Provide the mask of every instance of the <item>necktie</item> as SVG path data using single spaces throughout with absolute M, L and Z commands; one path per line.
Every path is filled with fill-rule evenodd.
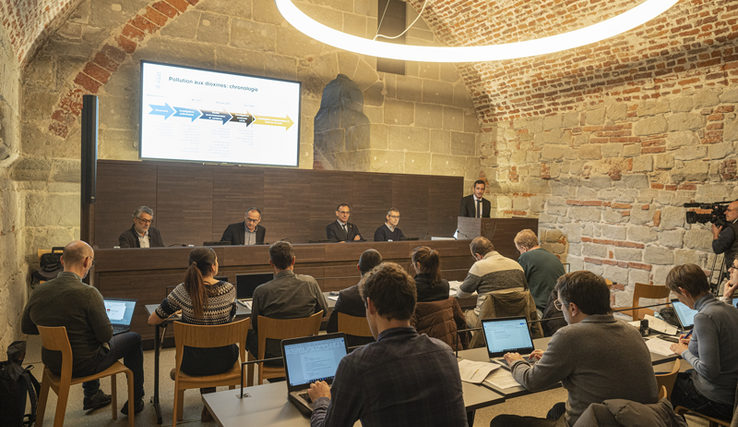
M 346 239 L 348 239 L 348 235 L 347 224 L 344 224 L 343 227 L 344 231 L 346 234 Z
M 477 218 L 481 218 L 482 215 L 481 200 L 477 200 Z

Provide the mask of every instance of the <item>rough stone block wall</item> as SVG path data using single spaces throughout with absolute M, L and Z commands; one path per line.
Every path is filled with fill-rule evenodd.
M 9 167 L 18 157 L 20 134 L 20 107 L 21 67 L 7 33 L 0 29 L 0 95 L 0 270 L 3 274 L 0 280 L 0 312 L 4 318 L 0 322 L 0 349 L 5 349 L 13 341 L 21 338 L 20 327 L 21 313 L 26 301 L 27 278 L 27 265 L 24 255 L 23 232 L 22 228 L 24 207 L 15 182 L 9 176 Z

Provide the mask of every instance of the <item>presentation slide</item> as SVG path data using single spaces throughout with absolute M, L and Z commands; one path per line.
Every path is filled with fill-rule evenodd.
M 299 82 L 263 78 L 141 61 L 141 102 L 140 151 L 142 159 L 160 159 L 224 163 L 239 163 L 298 167 L 301 87 Z

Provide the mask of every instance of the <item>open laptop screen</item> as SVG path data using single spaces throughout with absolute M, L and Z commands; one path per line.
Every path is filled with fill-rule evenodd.
M 326 381 L 330 383 L 335 375 L 339 362 L 347 353 L 346 335 L 342 333 L 336 333 L 282 341 L 282 346 L 286 376 L 289 390 L 299 389 L 317 381 Z
M 495 357 L 499 357 L 508 352 L 515 352 L 527 354 L 533 351 L 534 347 L 527 321 L 525 317 L 514 317 L 510 318 L 504 318 L 482 319 L 482 326 L 490 358 Z
M 691 328 L 694 324 L 694 317 L 698 311 L 691 309 L 687 306 L 674 298 L 671 302 L 674 309 L 681 324 L 682 328 Z
M 262 284 L 266 283 L 274 279 L 273 273 L 257 273 L 255 274 L 237 274 L 236 277 L 237 299 L 243 299 L 252 298 L 255 289 Z
M 113 326 L 130 326 L 137 299 L 132 299 L 103 298 L 106 311 L 110 321 Z

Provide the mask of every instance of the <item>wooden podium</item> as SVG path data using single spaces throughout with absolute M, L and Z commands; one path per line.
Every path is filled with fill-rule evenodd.
M 538 218 L 480 218 L 458 217 L 457 221 L 458 237 L 459 240 L 471 240 L 479 236 L 487 237 L 494 245 L 496 250 L 504 256 L 516 260 L 520 256 L 514 243 L 514 239 L 517 233 L 524 229 L 531 229 L 538 235 Z

